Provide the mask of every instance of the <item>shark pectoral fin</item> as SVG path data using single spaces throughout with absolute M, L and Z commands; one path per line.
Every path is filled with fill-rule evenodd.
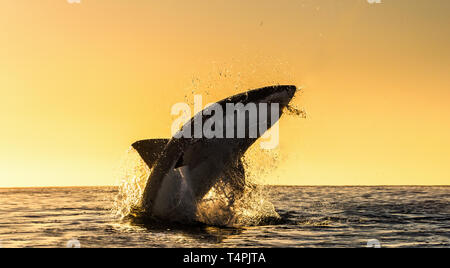
M 142 140 L 134 143 L 132 146 L 139 154 L 144 161 L 148 166 L 150 168 L 154 167 L 153 166 L 159 158 L 169 140 L 170 139 L 149 139 L 147 140 Z

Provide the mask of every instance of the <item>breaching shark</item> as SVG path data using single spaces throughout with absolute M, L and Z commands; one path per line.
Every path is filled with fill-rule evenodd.
M 231 128 L 237 134 L 238 111 L 231 114 L 223 113 L 220 123 L 224 133 L 223 138 L 189 137 L 182 136 L 193 129 L 193 125 L 200 121 L 204 123 L 214 115 L 211 111 L 211 106 L 198 113 L 182 126 L 179 132 L 170 139 L 153 139 L 138 141 L 132 145 L 151 170 L 142 199 L 142 207 L 146 215 L 156 219 L 181 222 L 195 221 L 198 203 L 220 179 L 232 186 L 234 193 L 238 195 L 244 191 L 246 178 L 243 164 L 241 160 L 249 147 L 279 120 L 284 110 L 289 104 L 297 91 L 297 87 L 292 85 L 278 85 L 252 90 L 229 97 L 214 104 L 216 108 L 218 107 L 225 111 L 228 104 L 241 104 L 245 105 L 253 103 L 257 106 L 264 103 L 270 108 L 272 104 L 276 104 L 277 116 L 273 116 L 271 109 L 257 110 L 257 118 L 250 116 L 248 111 L 244 111 L 245 125 L 245 137 L 228 137 L 225 132 Z M 256 135 L 250 135 L 250 127 L 256 125 L 258 130 Z M 216 121 L 215 127 L 220 127 Z

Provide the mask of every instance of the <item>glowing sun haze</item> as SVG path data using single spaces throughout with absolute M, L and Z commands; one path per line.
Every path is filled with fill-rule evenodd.
M 134 141 L 148 138 L 169 137 L 173 118 L 170 114 L 171 105 L 180 102 L 193 102 L 193 93 L 203 94 L 205 103 L 213 102 L 242 91 L 272 84 L 293 84 L 305 87 L 294 103 L 306 109 L 309 118 L 284 117 L 280 124 L 280 164 L 266 179 L 267 183 L 301 185 L 450 184 L 450 78 L 450 0 L 383 0 L 381 4 L 370 4 L 365 0 L 297 0 L 243 0 L 150 1 L 82 0 L 80 4 L 70 4 L 65 0 L 2 0 L 0 8 L 0 187 L 19 186 L 109 185 L 116 184 L 115 171 L 122 156 Z

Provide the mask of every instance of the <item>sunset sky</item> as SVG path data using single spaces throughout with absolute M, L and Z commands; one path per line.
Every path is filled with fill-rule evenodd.
M 450 184 L 450 0 L 382 0 L 382 4 L 370 4 L 365 0 L 192 0 L 81 0 L 81 4 L 69 4 L 67 0 L 0 0 L 0 187 L 100 185 L 115 185 L 118 164 L 131 144 L 136 140 L 169 136 L 174 118 L 170 113 L 171 105 L 180 102 L 193 102 L 193 93 L 203 94 L 205 102 L 212 102 L 245 90 L 275 84 L 293 84 L 303 87 L 303 92 L 295 100 L 295 105 L 308 111 L 308 118 L 284 117 L 280 123 L 280 146 L 277 151 L 281 160 L 266 181 L 271 184 L 324 185 Z

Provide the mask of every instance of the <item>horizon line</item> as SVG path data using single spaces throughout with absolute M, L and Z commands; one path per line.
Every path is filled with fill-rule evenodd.
M 404 184 L 379 185 L 375 184 L 371 185 L 369 184 L 365 185 L 361 184 L 361 185 L 356 184 L 352 185 L 287 185 L 267 184 L 263 184 L 260 186 L 267 186 L 290 187 L 450 187 L 450 184 L 445 185 L 435 184 L 425 185 L 427 184 L 410 184 L 412 185 Z M 119 185 L 79 185 L 77 186 L 0 186 L 0 189 L 21 189 L 42 188 L 84 188 L 107 187 L 119 187 Z

